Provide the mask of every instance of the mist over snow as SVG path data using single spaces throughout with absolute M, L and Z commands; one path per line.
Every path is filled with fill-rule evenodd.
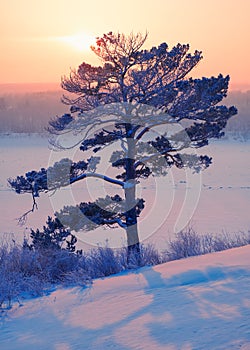
M 68 109 L 61 101 L 63 91 L 58 84 L 0 84 L 0 133 L 13 132 L 22 132 L 20 133 L 35 132 L 44 133 L 50 119 L 58 115 L 67 113 Z M 229 91 L 227 98 L 223 99 L 223 104 L 228 106 L 235 105 L 238 110 L 238 114 L 229 120 L 225 130 L 227 137 L 240 140 L 246 140 L 250 138 L 250 116 L 249 112 L 250 104 L 250 90 L 244 91 Z

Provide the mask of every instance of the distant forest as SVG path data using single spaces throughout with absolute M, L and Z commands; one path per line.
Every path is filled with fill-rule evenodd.
M 243 141 L 250 139 L 250 90 L 245 92 L 237 91 L 233 91 L 229 92 L 227 97 L 224 101 L 224 104 L 228 106 L 235 105 L 238 110 L 238 114 L 232 117 L 228 122 L 227 126 L 225 130 L 226 137 L 235 139 L 239 139 Z
M 49 120 L 57 115 L 61 115 L 67 111 L 67 106 L 63 105 L 61 101 L 62 91 L 45 91 L 41 92 L 11 93 L 0 94 L 0 133 L 9 133 L 13 132 L 18 133 L 43 133 L 48 125 Z
M 30 92 L 12 92 L 8 93 L 4 92 L 0 93 L 0 133 L 41 133 L 45 132 L 49 120 L 57 115 L 60 115 L 68 112 L 69 108 L 61 102 L 62 90 L 58 90 L 54 91 Z M 235 105 L 238 109 L 238 115 L 235 116 L 229 121 L 225 131 L 226 133 L 226 137 L 244 141 L 245 140 L 250 139 L 250 91 L 243 92 L 239 91 L 231 91 L 223 102 L 223 104 L 229 105 Z

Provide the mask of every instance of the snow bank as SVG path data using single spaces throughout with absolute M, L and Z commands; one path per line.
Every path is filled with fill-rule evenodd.
M 92 287 L 84 289 L 78 288 L 59 289 L 42 298 L 26 301 L 22 307 L 13 308 L 2 321 L 0 335 L 1 348 L 6 350 L 53 349 L 57 350 L 104 349 L 117 349 L 121 350 L 134 349 L 184 350 L 203 349 L 241 349 L 246 350 L 250 349 L 250 297 L 249 293 L 250 281 L 250 245 L 218 253 L 171 262 L 153 267 L 143 268 L 132 273 L 126 273 L 95 281 Z

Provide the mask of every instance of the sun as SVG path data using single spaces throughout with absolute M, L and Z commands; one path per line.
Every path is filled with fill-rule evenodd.
M 68 44 L 78 51 L 85 51 L 89 50 L 91 45 L 94 45 L 96 40 L 94 36 L 83 32 L 81 33 L 80 33 L 72 35 L 60 37 L 59 40 L 63 42 L 64 43 Z

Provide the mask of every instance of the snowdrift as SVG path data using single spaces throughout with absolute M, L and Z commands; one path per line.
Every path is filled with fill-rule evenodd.
M 222 252 L 175 261 L 152 267 L 146 267 L 133 272 L 127 272 L 111 277 L 94 281 L 92 287 L 82 289 L 77 287 L 64 289 L 58 289 L 41 298 L 26 300 L 22 306 L 16 306 L 1 318 L 0 337 L 1 349 L 7 350 L 52 349 L 58 350 L 103 349 L 117 349 L 121 350 L 136 349 L 182 350 L 205 349 L 250 349 L 250 245 Z

